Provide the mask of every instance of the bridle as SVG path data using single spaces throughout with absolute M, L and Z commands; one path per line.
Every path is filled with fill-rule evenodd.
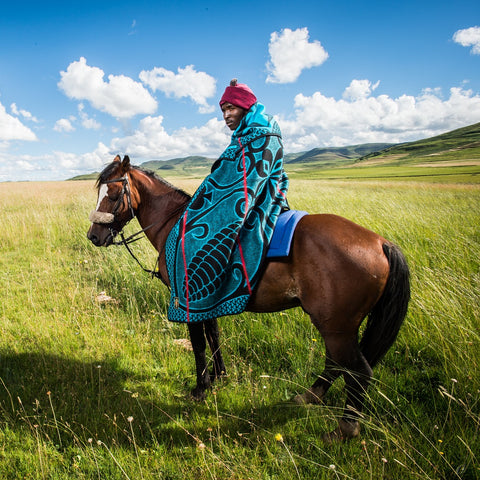
M 116 215 L 124 202 L 124 197 L 126 196 L 128 208 L 131 216 L 124 224 L 121 231 L 117 231 L 109 227 L 110 234 L 114 239 L 118 234 L 121 238 L 121 241 L 112 241 L 112 244 L 118 246 L 124 245 L 128 252 L 141 268 L 145 272 L 150 274 L 154 277 L 161 279 L 160 273 L 158 270 L 158 265 L 160 254 L 157 258 L 154 269 L 152 270 L 145 268 L 135 255 L 128 244 L 134 243 L 144 237 L 145 232 L 154 226 L 158 225 L 161 222 L 155 222 L 142 229 L 126 238 L 123 232 L 123 228 L 136 216 L 132 203 L 130 181 L 127 173 L 125 176 L 104 181 L 101 184 L 122 183 L 122 188 L 118 199 L 111 213 L 105 212 L 92 211 L 89 218 L 92 223 L 104 225 L 110 225 L 116 221 Z M 180 207 L 174 210 L 163 222 L 163 227 L 172 217 L 187 207 L 181 204 Z M 165 196 L 173 192 L 168 192 L 162 196 Z
M 130 222 L 135 217 L 135 213 L 132 205 L 130 183 L 128 175 L 125 176 L 104 181 L 101 184 L 122 183 L 122 189 L 113 209 L 112 212 L 99 212 L 96 210 L 91 212 L 89 218 L 92 223 L 107 225 L 114 223 L 116 219 L 115 217 L 118 211 L 123 204 L 125 195 L 127 196 L 127 202 L 131 217 L 125 224 L 124 226 Z M 116 236 L 117 232 L 112 229 L 109 229 L 113 236 Z

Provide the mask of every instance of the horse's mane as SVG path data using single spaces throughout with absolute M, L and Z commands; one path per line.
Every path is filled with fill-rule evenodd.
M 158 175 L 155 171 L 149 170 L 136 166 L 131 166 L 132 169 L 139 171 L 143 173 L 154 180 L 158 181 L 164 185 L 170 188 L 181 195 L 187 198 L 187 199 L 191 199 L 191 195 L 184 191 L 184 190 L 177 187 Z
M 136 166 L 130 164 L 129 170 L 135 170 L 141 172 L 150 178 L 161 183 L 166 186 L 170 188 L 179 194 L 187 199 L 191 199 L 191 195 L 179 188 L 170 183 L 158 175 L 156 172 Z M 120 163 L 116 161 L 113 161 L 105 167 L 99 175 L 95 184 L 97 189 L 101 186 L 100 185 L 108 181 L 114 174 L 120 165 Z

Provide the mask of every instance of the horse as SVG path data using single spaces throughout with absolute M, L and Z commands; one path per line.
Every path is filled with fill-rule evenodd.
M 360 434 L 360 419 L 367 389 L 372 377 L 372 369 L 384 356 L 395 340 L 406 315 L 410 296 L 410 277 L 407 261 L 399 247 L 377 234 L 340 216 L 329 214 L 310 214 L 303 217 L 297 225 L 288 257 L 266 259 L 261 277 L 252 292 L 246 311 L 255 312 L 275 312 L 301 306 L 321 335 L 325 345 L 325 363 L 323 372 L 305 392 L 296 396 L 294 400 L 297 404 L 320 403 L 334 381 L 343 374 L 345 382 L 346 398 L 343 414 L 334 430 L 325 436 L 328 440 L 349 439 Z M 90 214 L 91 225 L 87 234 L 88 239 L 97 247 L 123 243 L 128 246 L 129 241 L 121 233 L 125 225 L 136 216 L 142 230 L 133 236 L 143 233 L 159 253 L 154 273 L 169 287 L 165 254 L 165 244 L 169 233 L 184 211 L 191 197 L 152 172 L 132 165 L 128 156 L 122 159 L 118 156 L 99 174 L 96 184 L 98 196 L 96 209 Z M 225 365 L 221 354 L 217 318 L 203 322 L 187 323 L 196 365 L 196 385 L 191 393 L 195 399 L 202 399 L 213 381 L 225 374 Z M 212 353 L 213 372 L 209 373 L 207 368 L 206 349 L 207 341 Z M 367 323 L 359 342 L 359 328 L 366 317 Z M 123 241 L 114 241 L 119 233 Z

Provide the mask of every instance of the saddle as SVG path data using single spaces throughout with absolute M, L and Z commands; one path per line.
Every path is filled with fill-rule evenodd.
M 295 210 L 286 210 L 280 214 L 277 220 L 271 241 L 267 253 L 267 258 L 282 257 L 288 256 L 290 251 L 291 243 L 296 226 L 302 217 L 308 214 L 307 212 Z

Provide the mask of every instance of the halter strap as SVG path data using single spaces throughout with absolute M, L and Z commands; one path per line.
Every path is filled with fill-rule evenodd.
M 111 213 L 109 212 L 100 212 L 96 210 L 92 211 L 89 216 L 89 220 L 93 223 L 102 224 L 112 224 L 115 220 L 115 216 L 122 204 L 125 194 L 127 197 L 127 203 L 131 214 L 131 218 L 127 222 L 127 223 L 135 217 L 135 215 L 132 204 L 131 199 L 131 192 L 129 179 L 128 175 L 124 175 L 126 176 L 107 180 L 101 183 L 106 184 L 122 182 L 122 189 L 119 197 Z

